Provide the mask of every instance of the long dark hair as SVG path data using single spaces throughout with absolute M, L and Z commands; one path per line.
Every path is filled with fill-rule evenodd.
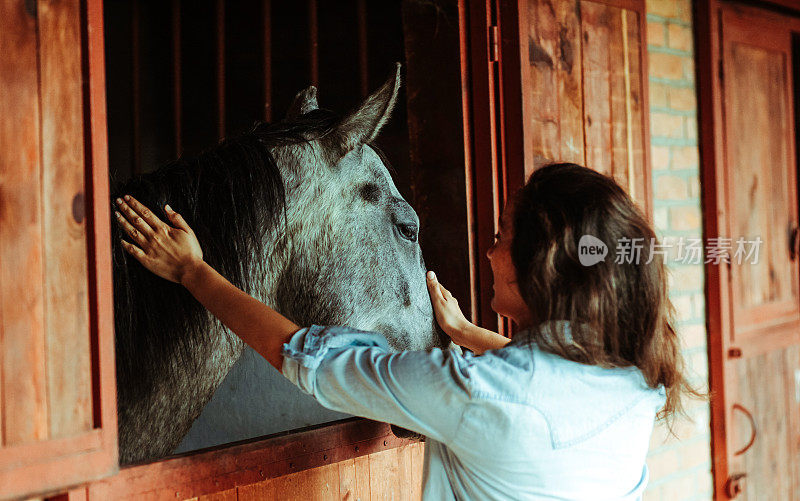
M 684 375 L 684 366 L 679 339 L 673 326 L 674 311 L 668 296 L 667 271 L 662 255 L 655 251 L 649 263 L 651 246 L 659 244 L 653 229 L 626 192 L 611 178 L 585 167 L 569 163 L 554 163 L 536 170 L 513 200 L 514 213 L 511 252 L 520 292 L 530 311 L 532 328 L 530 335 L 540 348 L 572 361 L 606 367 L 639 367 L 649 387 L 657 388 L 662 384 L 666 391 L 666 403 L 657 416 L 671 424 L 673 415 L 683 411 L 680 400 L 683 395 L 706 397 L 690 386 Z M 588 267 L 581 263 L 579 243 L 584 234 L 596 237 L 608 246 L 609 253 L 604 260 Z M 614 251 L 623 238 L 642 246 L 640 260 L 615 259 Z M 569 321 L 570 336 L 563 330 L 564 322 Z

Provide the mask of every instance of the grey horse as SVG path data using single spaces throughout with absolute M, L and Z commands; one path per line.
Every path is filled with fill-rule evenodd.
M 425 283 L 425 268 L 418 240 L 418 216 L 396 189 L 380 152 L 371 144 L 392 112 L 400 84 L 400 65 L 386 83 L 343 118 L 319 109 L 314 86 L 299 92 L 285 119 L 275 124 L 260 124 L 240 137 L 229 139 L 192 160 L 181 160 L 124 184 L 116 192 L 132 194 L 155 209 L 168 202 L 195 228 L 207 261 L 237 285 L 301 325 L 336 324 L 384 333 L 393 350 L 424 349 L 450 344 L 435 323 Z M 179 451 L 247 438 L 336 418 L 342 415 L 326 411 L 289 384 L 261 358 L 200 307 L 182 288 L 150 275 L 115 244 L 114 253 L 120 463 L 125 464 L 155 459 L 172 453 L 186 435 Z

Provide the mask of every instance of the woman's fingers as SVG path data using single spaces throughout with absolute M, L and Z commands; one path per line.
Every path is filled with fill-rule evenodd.
M 149 238 L 154 233 L 154 229 L 136 212 L 135 212 L 131 206 L 119 197 L 116 201 L 119 208 L 119 211 L 130 224 L 143 234 L 145 238 Z
M 427 284 L 429 292 L 432 298 L 436 298 L 442 301 L 445 301 L 445 299 L 441 292 L 440 286 L 433 271 L 429 271 L 426 275 L 427 279 Z
M 154 230 L 161 229 L 165 226 L 164 222 L 149 209 L 133 197 L 129 195 L 125 195 L 123 198 L 126 203 Z
M 171 223 L 176 227 L 188 232 L 193 235 L 194 233 L 190 226 L 185 221 L 181 215 L 173 210 L 169 205 L 165 205 L 165 210 L 168 217 Z
M 140 246 L 144 246 L 146 244 L 147 240 L 143 234 L 132 225 L 128 221 L 119 211 L 115 211 L 115 216 L 118 223 L 134 242 Z
M 140 262 L 143 264 L 146 259 L 146 255 L 142 249 L 130 243 L 125 240 L 121 240 L 122 245 L 124 250 L 130 254 Z

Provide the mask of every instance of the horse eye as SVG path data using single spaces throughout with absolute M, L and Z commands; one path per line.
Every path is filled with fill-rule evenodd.
M 417 238 L 417 229 L 416 225 L 403 223 L 399 223 L 396 225 L 400 234 L 403 238 L 412 242 L 416 242 Z

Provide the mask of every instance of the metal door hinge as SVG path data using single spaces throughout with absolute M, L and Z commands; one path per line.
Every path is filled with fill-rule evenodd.
M 490 58 L 490 62 L 495 62 L 499 61 L 499 30 L 497 25 L 493 25 L 489 27 L 489 40 Z

